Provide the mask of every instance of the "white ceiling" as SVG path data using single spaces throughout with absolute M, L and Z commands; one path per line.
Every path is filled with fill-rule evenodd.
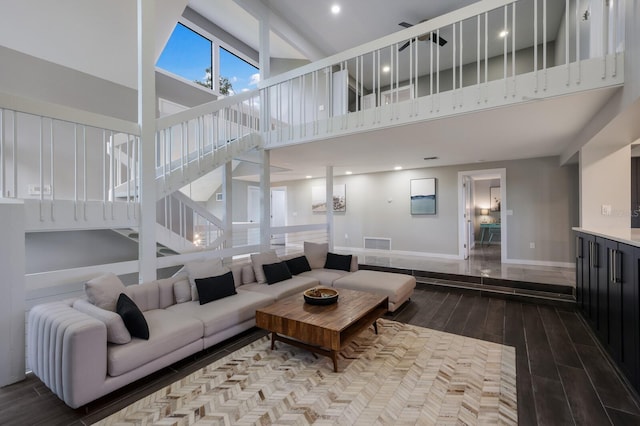
M 0 0 L 0 45 L 61 65 L 74 69 L 132 88 L 137 88 L 137 14 L 136 1 L 128 0 L 91 1 L 83 0 L 67 0 L 63 2 L 47 0 Z M 182 13 L 188 0 L 156 0 L 156 58 L 159 56 L 173 30 L 177 19 Z

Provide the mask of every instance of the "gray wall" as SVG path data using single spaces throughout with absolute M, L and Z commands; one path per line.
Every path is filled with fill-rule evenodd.
M 5 47 L 0 46 L 0 63 L 2 67 L 0 74 L 0 91 L 21 96 L 45 101 L 131 121 L 137 121 L 137 91 L 128 87 L 104 80 L 76 70 L 49 62 Z
M 110 230 L 87 230 L 79 231 L 42 232 L 25 234 L 26 252 L 26 273 L 33 273 L 129 261 L 138 259 L 138 243 Z
M 507 200 L 503 207 L 513 212 L 507 219 L 508 237 L 507 258 L 546 262 L 573 262 L 573 249 L 571 227 L 578 224 L 578 170 L 576 165 L 560 167 L 557 156 L 533 159 L 440 167 L 371 174 L 334 177 L 335 184 L 346 184 L 347 212 L 334 214 L 334 241 L 336 246 L 362 248 L 364 236 L 392 238 L 392 250 L 449 255 L 458 255 L 458 193 L 457 186 L 458 172 L 502 168 L 506 169 Z M 311 186 L 325 185 L 323 179 L 308 180 L 273 184 L 287 187 L 288 225 L 294 225 L 326 222 L 325 214 L 311 213 Z M 431 177 L 437 178 L 437 215 L 410 215 L 409 194 L 410 179 Z M 530 241 L 535 243 L 536 249 L 530 249 Z M 246 195 L 235 195 L 246 199 Z

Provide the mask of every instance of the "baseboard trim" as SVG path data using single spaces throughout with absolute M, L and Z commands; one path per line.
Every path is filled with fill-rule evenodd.
M 340 247 L 336 246 L 334 249 L 348 252 L 352 252 L 358 254 L 383 255 L 410 256 L 430 258 L 446 259 L 453 260 L 460 260 L 461 258 L 456 254 L 431 253 L 425 252 L 406 251 L 394 250 L 385 250 L 369 249 L 349 247 Z
M 540 266 L 555 267 L 570 268 L 574 268 L 576 264 L 569 262 L 565 262 L 543 261 L 534 260 L 516 259 L 506 259 L 501 262 L 507 264 L 518 264 L 532 266 Z

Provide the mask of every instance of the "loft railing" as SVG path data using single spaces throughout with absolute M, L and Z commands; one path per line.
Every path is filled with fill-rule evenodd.
M 0 93 L 0 196 L 4 198 L 17 198 L 39 202 L 41 220 L 54 220 L 56 213 L 54 201 L 64 200 L 73 202 L 73 214 L 76 221 L 86 219 L 88 203 L 102 203 L 103 217 L 111 216 L 116 200 L 113 196 L 113 189 L 123 182 L 131 182 L 124 189 L 123 199 L 119 203 L 126 203 L 127 215 L 136 215 L 135 203 L 137 196 L 137 160 L 139 149 L 139 128 L 137 124 L 101 115 L 43 102 Z
M 500 105 L 552 92 L 550 70 L 554 68 L 554 85 L 559 79 L 566 90 L 580 91 L 585 76 L 582 63 L 588 59 L 600 61 L 600 78 L 614 79 L 618 73 L 618 60 L 609 58 L 622 50 L 624 43 L 623 11 L 618 0 L 610 0 L 598 10 L 593 6 L 583 10 L 580 0 L 485 0 L 291 71 L 260 82 L 266 117 L 270 117 L 269 126 L 264 126 L 266 147 L 324 137 L 337 133 L 400 123 L 404 120 L 425 120 L 444 115 Z M 520 83 L 516 77 L 527 75 L 526 81 Z

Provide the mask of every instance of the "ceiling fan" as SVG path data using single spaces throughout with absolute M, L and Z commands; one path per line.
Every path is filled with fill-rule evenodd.
M 422 35 L 417 38 L 421 41 L 431 40 L 440 46 L 444 46 L 447 42 L 444 38 L 440 37 L 434 32 Z M 408 47 L 413 41 L 415 39 L 411 39 L 398 49 L 398 51 L 401 51 Z M 399 25 L 406 28 L 412 27 L 413 25 L 403 21 L 398 24 Z M 426 21 L 426 19 L 419 22 L 421 23 Z

